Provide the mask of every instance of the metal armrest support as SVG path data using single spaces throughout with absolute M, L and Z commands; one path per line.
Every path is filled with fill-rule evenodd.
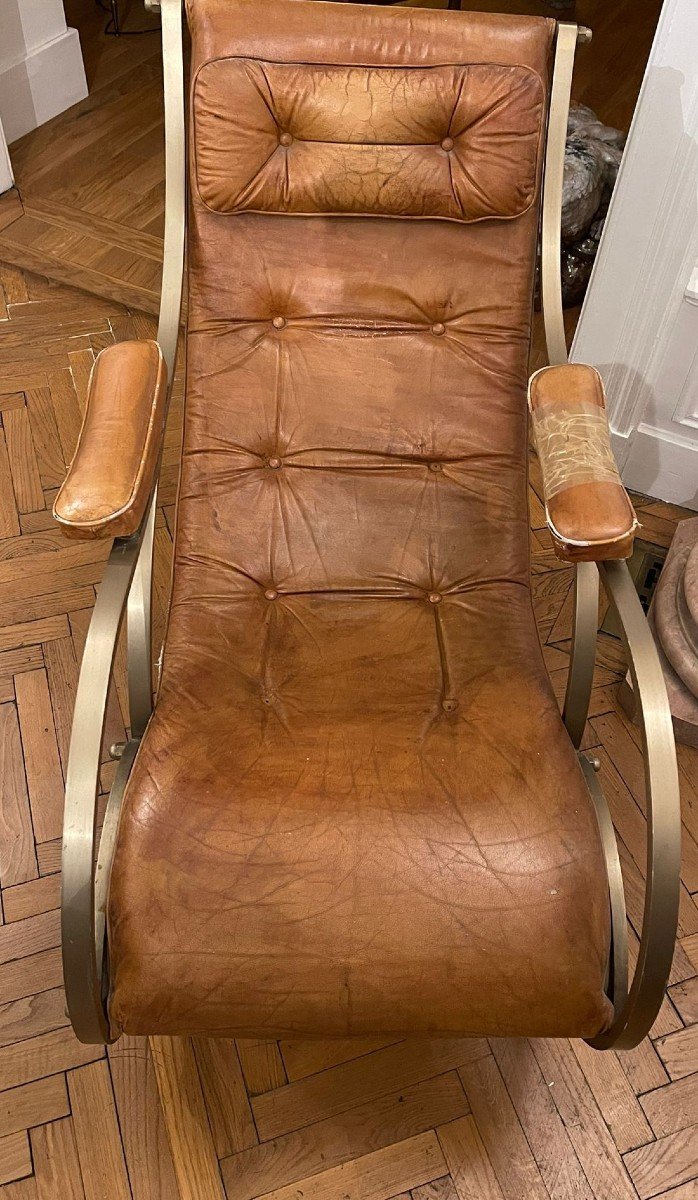
M 115 541 L 101 583 L 86 640 L 75 705 L 67 771 L 62 864 L 62 945 L 64 980 L 69 1014 L 77 1036 L 84 1042 L 105 1042 L 110 1040 L 105 1004 L 103 963 L 104 941 L 103 909 L 98 922 L 94 864 L 100 762 L 109 688 L 121 623 L 143 541 L 143 530 L 130 538 Z M 132 762 L 139 739 L 131 739 L 119 765 Z M 104 832 L 99 850 L 103 860 L 106 848 Z
M 614 1006 L 614 1019 L 609 1029 L 589 1042 L 596 1048 L 630 1049 L 639 1043 L 651 1028 L 662 1002 L 672 962 L 678 917 L 680 869 L 680 806 L 678 774 L 672 723 L 663 674 L 654 641 L 625 561 L 611 561 L 599 564 L 584 563 L 577 566 L 574 628 L 570 671 L 563 716 L 573 742 L 579 748 L 587 714 L 593 673 L 598 615 L 598 574 L 619 620 L 641 721 L 645 774 L 647 830 L 647 857 L 645 899 L 639 954 L 629 991 L 627 985 L 627 951 L 624 894 L 613 827 L 605 800 L 586 756 L 579 756 L 597 809 L 609 878 L 613 941 L 608 991 Z
M 599 561 L 580 561 L 575 568 L 574 620 L 569 675 L 562 716 L 573 744 L 579 751 L 589 708 L 595 661 L 598 622 L 599 572 L 620 625 L 642 724 L 647 820 L 647 859 L 645 896 L 640 948 L 632 981 L 628 989 L 626 913 L 622 877 L 612 820 L 591 760 L 580 753 L 580 761 L 597 813 L 608 875 L 611 911 L 612 944 L 607 989 L 615 1010 L 610 1028 L 589 1042 L 596 1049 L 630 1049 L 649 1032 L 661 1005 L 672 962 L 678 917 L 680 874 L 680 797 L 672 723 L 663 675 L 654 641 L 625 561 Z M 541 295 L 549 364 L 567 363 L 560 271 L 561 217 L 565 146 L 575 44 L 590 41 L 590 32 L 562 22 L 558 27 L 546 153 L 541 243 Z
M 105 915 L 107 886 L 121 800 L 135 755 L 152 711 L 151 644 L 151 579 L 157 491 L 155 487 L 141 527 L 130 537 L 115 540 L 99 590 L 83 654 L 74 713 L 67 772 L 62 865 L 62 937 L 64 978 L 69 1015 L 77 1037 L 88 1044 L 111 1041 L 106 1005 L 108 982 L 105 966 Z M 174 375 L 182 296 L 186 195 L 181 0 L 161 0 L 165 108 L 166 178 L 164 258 L 157 340 L 166 364 L 170 390 Z M 127 614 L 130 739 L 120 757 L 116 778 L 111 790 L 97 857 L 96 852 L 96 820 L 100 762 L 108 693 L 119 634 L 125 610 Z

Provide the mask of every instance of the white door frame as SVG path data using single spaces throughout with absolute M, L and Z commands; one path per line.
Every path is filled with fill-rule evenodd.
M 665 0 L 596 262 L 572 348 L 571 359 L 596 364 L 605 380 L 615 451 L 626 485 L 646 494 L 698 509 L 698 307 L 691 283 L 698 263 L 698 5 L 695 0 Z
M 14 178 L 7 143 L 2 125 L 2 122 L 0 118 L 0 195 L 14 186 Z

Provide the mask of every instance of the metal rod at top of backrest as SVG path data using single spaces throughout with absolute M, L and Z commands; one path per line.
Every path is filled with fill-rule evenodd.
M 548 123 L 543 189 L 543 202 L 541 240 L 541 298 L 549 364 L 562 364 L 568 360 L 562 301 L 561 272 L 561 221 L 566 138 L 575 50 L 578 43 L 585 44 L 591 40 L 591 30 L 572 23 L 559 22 L 557 31 Z

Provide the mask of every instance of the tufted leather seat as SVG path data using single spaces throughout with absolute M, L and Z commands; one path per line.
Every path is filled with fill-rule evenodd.
M 594 1035 L 607 1025 L 612 1010 L 603 992 L 609 941 L 607 886 L 595 815 L 544 669 L 531 606 L 526 498 L 527 360 L 552 21 L 280 0 L 188 0 L 193 43 L 187 400 L 171 609 L 158 702 L 127 788 L 112 873 L 109 912 L 113 1031 L 244 1035 L 398 1033 Z

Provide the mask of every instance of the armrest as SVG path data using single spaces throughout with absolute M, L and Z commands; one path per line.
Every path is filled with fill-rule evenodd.
M 106 348 L 97 357 L 90 378 L 86 411 L 77 446 L 65 480 L 55 499 L 53 514 L 68 536 L 86 539 L 96 537 L 109 538 L 131 536 L 141 524 L 155 480 L 165 418 L 167 387 L 167 370 L 159 345 L 154 341 L 126 341 Z
M 541 466 L 547 519 L 558 557 L 568 562 L 603 561 L 628 558 L 632 552 L 637 518 L 620 478 L 611 447 L 602 379 L 594 368 L 578 363 L 543 368 L 532 376 L 529 385 L 529 402 L 534 436 Z

